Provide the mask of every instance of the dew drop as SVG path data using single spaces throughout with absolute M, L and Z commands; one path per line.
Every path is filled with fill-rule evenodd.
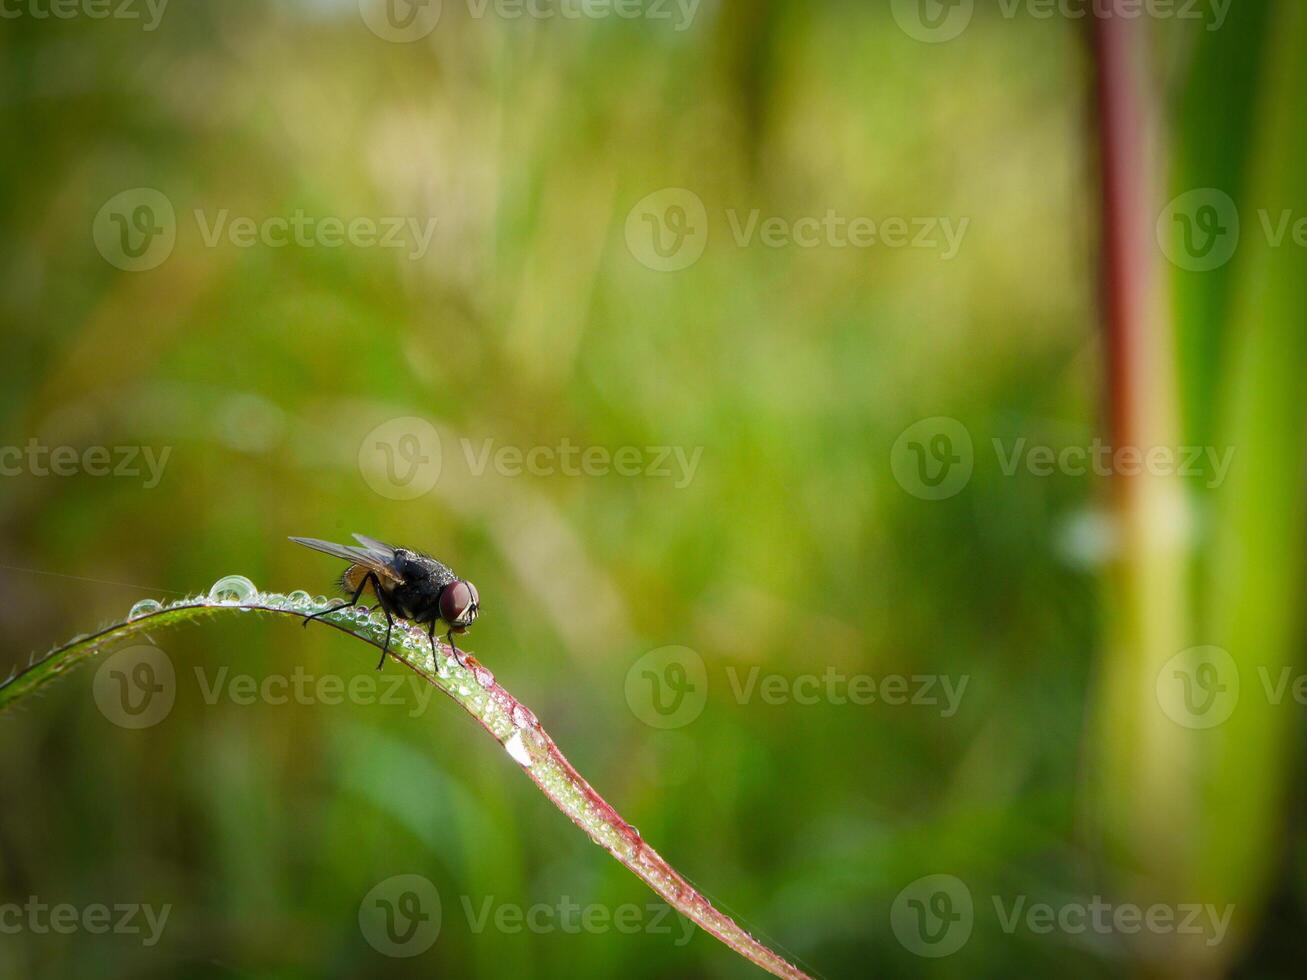
M 494 684 L 495 679 L 493 672 L 479 665 L 473 666 L 473 676 L 477 683 L 484 688 L 491 688 Z
M 142 599 L 133 605 L 130 610 L 127 617 L 128 622 L 151 614 L 160 611 L 163 607 L 160 602 L 153 599 Z
M 289 593 L 288 600 L 289 604 L 296 607 L 307 606 L 311 601 L 309 594 L 303 590 L 296 590 Z
M 208 598 L 212 601 L 227 603 L 240 603 L 249 601 L 257 592 L 255 585 L 246 577 L 238 575 L 230 575 L 217 580 L 210 589 Z
M 519 728 L 534 728 L 537 724 L 537 720 L 533 713 L 527 708 L 519 703 L 515 705 L 512 711 L 512 719 L 515 726 Z
M 529 768 L 532 764 L 532 759 L 523 741 L 521 732 L 515 730 L 511 736 L 504 744 L 505 749 L 512 758 L 522 766 Z

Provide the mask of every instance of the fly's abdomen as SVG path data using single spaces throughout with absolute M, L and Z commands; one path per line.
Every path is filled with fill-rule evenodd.
M 341 577 L 339 585 L 347 594 L 352 595 L 357 591 L 370 571 L 366 566 L 355 564 L 348 567 Z

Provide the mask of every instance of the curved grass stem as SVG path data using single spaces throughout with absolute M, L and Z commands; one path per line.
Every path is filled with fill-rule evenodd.
M 468 653 L 456 658 L 448 646 L 439 643 L 434 654 L 425 631 L 397 620 L 391 639 L 389 655 L 453 699 L 493 736 L 557 808 L 678 911 L 745 958 L 778 977 L 805 978 L 809 976 L 744 930 L 729 916 L 718 910 L 662 857 L 578 774 L 531 712 L 497 683 L 492 673 Z M 276 594 L 257 594 L 239 599 L 202 597 L 185 599 L 112 625 L 94 634 L 77 637 L 12 675 L 0 687 L 0 711 L 92 656 L 125 641 L 167 627 L 218 614 L 247 611 L 284 615 L 305 619 L 332 607 Z M 384 620 L 374 622 L 366 610 L 356 608 L 328 612 L 317 620 L 381 648 L 385 632 Z

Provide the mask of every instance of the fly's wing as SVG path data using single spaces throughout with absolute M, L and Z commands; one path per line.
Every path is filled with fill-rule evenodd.
M 359 534 L 353 534 L 354 539 L 367 550 L 388 556 L 392 555 L 397 550 L 392 546 L 373 538 Z
M 445 564 L 425 553 L 406 550 L 406 555 L 409 560 L 418 564 L 427 578 L 437 586 L 442 587 L 458 580 L 458 576 Z M 397 550 L 392 546 L 371 537 L 355 533 L 351 536 L 372 553 L 384 556 L 383 560 L 389 560 Z
M 379 547 L 366 549 L 358 547 L 338 544 L 317 539 L 291 536 L 290 540 L 310 548 L 367 568 L 375 572 L 383 580 L 395 585 L 404 585 L 404 579 L 392 565 L 393 550 L 377 542 L 372 542 Z

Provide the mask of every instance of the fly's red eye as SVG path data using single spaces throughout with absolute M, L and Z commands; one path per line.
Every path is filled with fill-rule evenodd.
M 439 606 L 441 618 L 452 626 L 465 625 L 474 618 L 475 590 L 467 582 L 459 580 L 447 586 L 440 595 Z

